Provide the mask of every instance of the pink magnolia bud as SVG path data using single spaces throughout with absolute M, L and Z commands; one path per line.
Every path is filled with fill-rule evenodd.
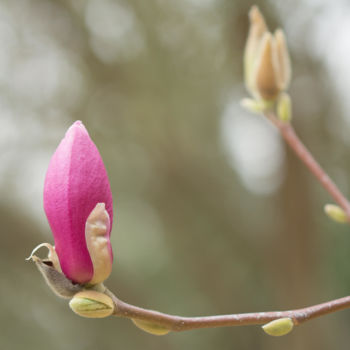
M 98 150 L 81 121 L 76 121 L 68 130 L 55 152 L 50 162 L 45 181 L 44 190 L 44 207 L 55 241 L 55 247 L 63 273 L 72 281 L 82 284 L 90 282 L 94 284 L 101 282 L 108 277 L 111 270 L 113 256 L 110 241 L 110 232 L 112 227 L 113 213 L 113 206 L 111 190 L 106 170 Z

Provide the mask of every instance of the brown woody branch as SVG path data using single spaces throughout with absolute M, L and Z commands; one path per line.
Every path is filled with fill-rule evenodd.
M 334 300 L 324 303 L 295 310 L 236 314 L 198 317 L 184 317 L 167 314 L 134 306 L 120 300 L 112 293 L 108 290 L 105 291 L 112 299 L 115 305 L 114 315 L 116 316 L 145 321 L 158 325 L 173 331 L 182 331 L 194 329 L 205 328 L 234 326 L 253 325 L 261 325 L 277 319 L 288 317 L 293 321 L 294 325 L 298 325 L 309 320 L 342 310 L 350 307 L 350 296 Z M 342 207 L 350 221 L 350 203 L 326 173 L 317 162 L 298 137 L 290 123 L 282 122 L 271 112 L 265 112 L 265 116 L 277 127 L 284 139 L 289 145 L 295 153 L 304 163 L 312 173 L 338 204 Z
M 261 312 L 211 316 L 199 317 L 184 317 L 167 314 L 152 310 L 142 308 L 123 302 L 114 295 L 108 289 L 105 293 L 111 297 L 115 305 L 115 309 L 114 316 L 136 319 L 146 321 L 163 327 L 173 331 L 181 331 L 206 328 L 252 325 L 259 325 L 267 323 L 274 320 L 287 317 L 292 319 L 294 325 L 298 325 L 309 320 L 342 310 L 350 307 L 350 296 L 334 300 L 328 302 L 299 309 L 286 311 Z

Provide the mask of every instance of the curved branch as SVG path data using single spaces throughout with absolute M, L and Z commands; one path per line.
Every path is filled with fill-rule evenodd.
M 270 112 L 267 112 L 263 114 L 277 127 L 285 141 L 286 141 L 298 157 L 301 159 L 311 172 L 333 198 L 342 208 L 345 212 L 348 218 L 348 221 L 350 221 L 350 204 L 347 199 L 335 184 L 314 158 L 296 134 L 294 129 L 290 123 L 282 122 L 276 117 L 274 113 Z
M 309 320 L 342 310 L 350 307 L 350 296 L 334 300 L 328 302 L 299 309 L 286 311 L 261 312 L 211 316 L 199 317 L 184 317 L 167 314 L 152 310 L 141 308 L 124 302 L 119 299 L 111 292 L 107 289 L 105 293 L 111 297 L 115 305 L 114 316 L 123 317 L 133 319 L 137 319 L 150 322 L 173 331 L 181 331 L 204 328 L 252 325 L 260 325 L 278 319 L 287 317 L 292 319 L 294 325 L 298 325 Z
M 120 300 L 112 293 L 108 290 L 105 291 L 112 299 L 115 305 L 114 315 L 120 317 L 142 320 L 158 325 L 173 331 L 182 331 L 194 329 L 205 328 L 234 326 L 253 325 L 261 325 L 277 319 L 289 317 L 293 321 L 294 325 L 298 325 L 309 320 L 342 310 L 350 307 L 350 296 L 334 300 L 324 303 L 295 310 L 266 312 L 235 314 L 200 317 L 184 317 L 167 314 L 134 306 Z M 335 184 L 317 162 L 312 155 L 301 141 L 290 124 L 279 120 L 273 112 L 265 112 L 264 115 L 277 127 L 284 139 L 317 179 L 333 198 L 344 210 L 350 222 L 350 203 Z

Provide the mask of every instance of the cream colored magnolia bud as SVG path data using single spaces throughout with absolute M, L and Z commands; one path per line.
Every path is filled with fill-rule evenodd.
M 69 305 L 73 312 L 74 312 L 80 316 L 90 318 L 102 318 L 110 316 L 114 310 L 114 303 L 110 297 L 102 293 L 96 291 L 90 290 L 85 290 L 74 295 L 74 296 L 69 303 Z
M 164 335 L 170 332 L 170 330 L 164 327 L 151 322 L 137 319 L 132 319 L 132 321 L 137 327 L 146 332 L 155 335 Z
M 333 220 L 339 223 L 347 223 L 348 221 L 347 215 L 346 214 L 344 210 L 338 206 L 333 204 L 327 204 L 326 206 L 325 204 L 324 210 L 328 217 L 329 217 Z
M 259 52 L 263 35 L 268 31 L 264 18 L 259 10 L 257 6 L 253 6 L 249 12 L 250 26 L 249 32 L 246 44 L 244 55 L 244 67 L 245 81 L 247 89 L 254 95 L 255 89 L 255 83 L 253 75 L 254 68 L 257 56 Z
M 263 326 L 262 327 L 265 333 L 272 336 L 282 336 L 287 334 L 293 330 L 294 324 L 291 318 L 281 318 L 275 320 L 268 323 Z
M 277 105 L 277 115 L 280 120 L 284 122 L 290 122 L 290 121 L 292 117 L 292 109 L 290 96 L 286 93 L 282 93 L 278 98 Z
M 245 81 L 248 91 L 252 94 L 254 98 L 263 100 L 274 101 L 282 91 L 287 89 L 290 81 L 291 73 L 291 68 L 289 56 L 285 38 L 283 31 L 279 28 L 273 36 L 268 30 L 263 17 L 255 5 L 249 13 L 250 21 L 250 29 L 245 50 L 244 59 Z

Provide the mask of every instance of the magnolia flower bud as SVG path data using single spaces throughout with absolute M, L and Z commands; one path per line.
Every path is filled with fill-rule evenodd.
M 104 294 L 96 291 L 90 290 L 86 290 L 76 294 L 69 303 L 69 305 L 73 312 L 74 312 L 80 316 L 90 318 L 103 318 L 112 315 L 114 308 L 114 304 L 111 298 Z
M 250 29 L 247 41 L 244 58 L 245 76 L 245 80 L 248 91 L 256 98 L 271 101 L 275 100 L 279 93 L 287 88 L 289 84 L 291 73 L 290 61 L 284 34 L 279 28 L 273 36 L 268 30 L 264 18 L 256 6 L 253 6 L 249 14 L 250 20 Z
M 76 283 L 83 284 L 93 284 L 101 282 L 110 275 L 113 256 L 110 241 L 110 233 L 112 225 L 113 213 L 112 196 L 107 174 L 101 156 L 82 123 L 78 120 L 69 129 L 51 159 L 46 176 L 44 188 L 44 207 L 55 241 L 55 248 L 62 271 L 66 277 Z
M 250 26 L 248 37 L 246 44 L 244 55 L 244 65 L 245 81 L 247 89 L 254 95 L 255 89 L 256 91 L 255 84 L 254 74 L 253 74 L 257 56 L 260 50 L 261 42 L 264 35 L 268 30 L 264 18 L 259 10 L 257 6 L 253 6 L 249 12 Z
M 281 318 L 275 320 L 268 323 L 263 326 L 262 327 L 265 333 L 272 336 L 282 336 L 287 334 L 293 330 L 294 324 L 291 318 Z
M 155 335 L 164 335 L 170 332 L 170 330 L 164 327 L 151 322 L 137 319 L 132 319 L 132 321 L 137 327 L 146 332 Z

